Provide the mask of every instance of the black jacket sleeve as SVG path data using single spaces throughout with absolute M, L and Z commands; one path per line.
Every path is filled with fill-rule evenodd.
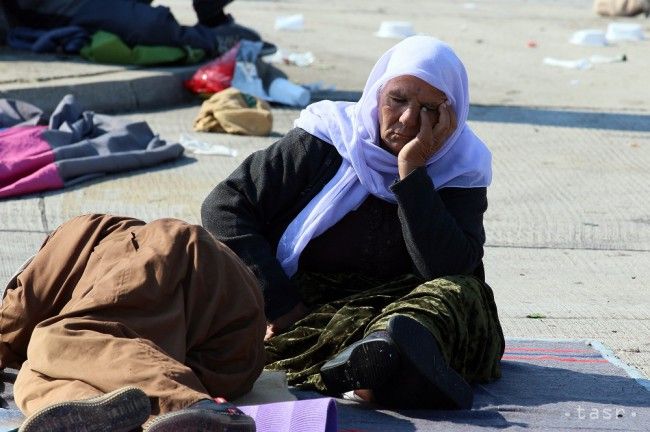
M 227 178 L 215 187 L 203 203 L 201 210 L 202 223 L 205 228 L 234 251 L 253 270 L 259 281 L 264 295 L 267 320 L 272 321 L 290 310 L 300 301 L 295 288 L 276 259 L 277 242 L 286 227 L 313 196 L 312 190 L 320 190 L 342 163 L 337 153 L 329 150 L 333 147 L 297 127 L 270 147 L 252 154 Z M 333 153 L 339 158 L 332 157 Z
M 391 188 L 398 200 L 398 214 L 407 248 L 417 272 L 423 279 L 428 280 L 447 275 L 464 274 L 471 274 L 482 267 L 483 247 L 485 240 L 483 224 L 483 215 L 487 208 L 487 188 L 445 188 L 435 191 L 432 181 L 424 168 L 418 168 L 403 179 L 393 184 Z

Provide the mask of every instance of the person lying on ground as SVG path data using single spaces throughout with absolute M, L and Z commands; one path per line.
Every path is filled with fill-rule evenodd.
M 15 402 L 27 418 L 20 430 L 26 432 L 81 431 L 132 431 L 146 422 L 143 430 L 153 432 L 216 430 L 255 431 L 255 422 L 230 403 L 217 403 L 213 398 L 235 398 L 249 391 L 263 368 L 265 322 L 262 297 L 255 277 L 236 255 L 201 227 L 172 219 L 162 219 L 147 223 L 131 218 L 102 215 L 85 215 L 68 221 L 54 231 L 31 260 L 8 284 L 0 311 L 0 368 L 20 368 L 14 386 Z
M 320 101 L 302 111 L 292 131 L 270 147 L 252 154 L 228 177 L 212 190 L 202 205 L 202 225 L 227 245 L 255 272 L 263 291 L 267 321 L 266 337 L 267 368 L 286 370 L 290 385 L 332 394 L 344 393 L 394 407 L 470 408 L 474 397 L 469 383 L 499 378 L 504 341 L 491 288 L 485 282 L 482 260 L 485 237 L 482 217 L 487 208 L 486 189 L 491 180 L 491 152 L 466 124 L 469 108 L 468 80 L 464 65 L 448 45 L 430 36 L 409 37 L 388 50 L 374 65 L 358 103 Z
M 129 46 L 143 45 L 158 46 L 189 47 L 203 49 L 209 57 L 214 57 L 225 52 L 242 39 L 261 41 L 260 35 L 254 30 L 235 23 L 231 15 L 224 12 L 224 7 L 233 0 L 193 0 L 193 5 L 199 22 L 193 26 L 180 25 L 167 7 L 151 5 L 152 0 L 49 0 L 45 1 L 23 0 L 3 0 L 4 9 L 11 27 L 27 27 L 37 29 L 50 29 L 69 26 L 78 26 L 92 32 L 101 30 L 115 34 Z M 270 54 L 276 51 L 276 46 L 265 42 L 262 54 Z

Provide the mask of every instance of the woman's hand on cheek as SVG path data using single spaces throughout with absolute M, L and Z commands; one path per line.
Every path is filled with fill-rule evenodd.
M 452 134 L 456 127 L 456 117 L 450 103 L 447 101 L 438 106 L 438 122 L 433 126 L 433 116 L 423 107 L 420 111 L 420 129 L 416 137 L 404 146 L 400 151 L 398 155 L 398 168 L 401 180 L 411 172 L 421 166 L 427 165 L 426 163 L 442 146 L 448 137 Z

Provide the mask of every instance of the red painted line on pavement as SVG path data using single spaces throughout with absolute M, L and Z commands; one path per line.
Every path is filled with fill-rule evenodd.
M 507 347 L 505 351 L 508 352 L 518 352 L 525 351 L 540 352 L 563 353 L 593 353 L 597 354 L 597 352 L 593 350 L 583 349 L 548 349 L 544 348 L 522 347 Z
M 608 360 L 601 358 L 580 358 L 562 357 L 549 355 L 531 356 L 504 355 L 501 360 L 526 360 L 531 361 L 548 360 L 564 362 L 587 363 L 607 363 Z

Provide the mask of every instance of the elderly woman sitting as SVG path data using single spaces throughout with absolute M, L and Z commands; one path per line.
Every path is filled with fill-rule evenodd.
M 346 393 L 387 406 L 404 407 L 471 408 L 473 397 L 468 382 L 486 381 L 499 377 L 504 341 L 491 288 L 485 283 L 482 260 L 484 239 L 483 214 L 487 207 L 486 189 L 491 180 L 491 153 L 466 123 L 469 107 L 468 82 L 464 66 L 448 45 L 432 37 L 414 36 L 399 43 L 382 56 L 372 70 L 358 103 L 322 101 L 305 108 L 290 133 L 269 148 L 252 154 L 209 194 L 202 207 L 203 226 L 237 253 L 259 278 L 265 300 L 267 368 L 287 370 L 290 385 L 335 394 Z

